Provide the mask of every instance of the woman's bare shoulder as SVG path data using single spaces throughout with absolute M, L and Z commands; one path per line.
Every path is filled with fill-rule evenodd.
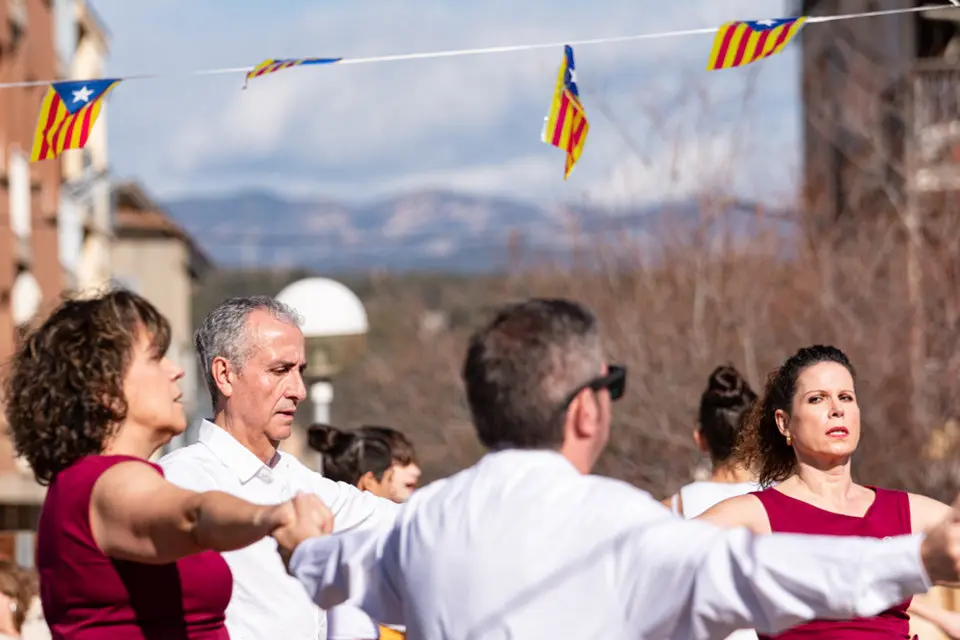
M 746 494 L 726 499 L 716 504 L 696 518 L 724 528 L 734 528 L 745 527 L 757 534 L 770 533 L 770 524 L 765 510 L 759 498 L 751 494 Z
M 937 525 L 953 511 L 951 506 L 929 497 L 918 494 L 908 493 L 912 533 L 922 532 Z

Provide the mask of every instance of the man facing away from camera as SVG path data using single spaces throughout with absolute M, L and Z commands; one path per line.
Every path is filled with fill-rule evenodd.
M 747 626 L 769 635 L 814 618 L 844 619 L 873 615 L 930 588 L 932 581 L 956 581 L 960 549 L 960 512 L 956 511 L 930 533 L 882 540 L 774 534 L 758 537 L 745 530 L 722 530 L 703 522 L 680 520 L 644 491 L 612 479 L 589 475 L 609 438 L 612 404 L 624 391 L 626 371 L 606 362 L 597 321 L 587 308 L 566 300 L 533 300 L 506 307 L 471 340 L 462 372 L 477 436 L 491 452 L 469 469 L 419 490 L 406 504 L 394 523 L 381 531 L 358 531 L 321 538 L 305 527 L 288 557 L 290 570 L 322 607 L 349 601 L 385 624 L 406 624 L 409 640 L 457 640 L 523 638 L 667 638 L 678 640 L 720 638 Z
M 201 423 L 198 442 L 168 454 L 159 461 L 169 481 L 195 491 L 222 490 L 259 504 L 280 503 L 302 492 L 314 493 L 334 512 L 336 531 L 373 526 L 394 520 L 399 505 L 345 483 L 331 481 L 303 465 L 295 457 L 277 450 L 281 443 L 291 436 L 297 407 L 307 394 L 302 375 L 305 365 L 305 342 L 295 311 L 270 296 L 232 298 L 221 303 L 205 318 L 195 336 L 196 349 L 211 397 L 214 417 Z M 232 640 L 314 640 L 326 638 L 326 616 L 307 595 L 300 583 L 288 575 L 277 554 L 275 540 L 265 539 L 245 549 L 223 554 L 235 578 L 232 598 L 226 613 L 226 624 Z

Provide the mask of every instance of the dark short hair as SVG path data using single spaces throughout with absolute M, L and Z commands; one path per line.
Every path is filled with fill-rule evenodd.
M 522 449 L 556 449 L 562 445 L 565 413 L 563 404 L 571 394 L 602 372 L 603 356 L 598 321 L 592 312 L 581 304 L 563 299 L 531 299 L 503 307 L 488 324 L 477 331 L 471 338 L 462 371 L 468 403 L 479 439 L 489 449 L 517 448 Z
M 747 464 L 756 470 L 761 486 L 769 486 L 787 479 L 795 473 L 797 461 L 795 452 L 778 428 L 775 415 L 777 410 L 791 413 L 799 376 L 810 367 L 827 361 L 842 365 L 856 381 L 855 369 L 843 351 L 833 346 L 815 345 L 800 349 L 768 377 L 763 397 L 754 404 L 747 416 L 739 456 Z
M 14 355 L 5 387 L 5 415 L 17 454 L 27 459 L 39 484 L 46 485 L 60 472 L 84 456 L 101 453 L 105 442 L 126 417 L 127 406 L 123 393 L 123 382 L 136 340 L 144 332 L 149 338 L 156 353 L 162 356 L 171 344 L 169 323 L 146 298 L 120 288 L 94 298 L 66 300 L 38 327 L 28 333 Z
M 395 464 L 403 466 L 416 461 L 412 444 L 403 433 L 390 427 L 374 426 L 364 426 L 355 430 L 343 430 L 327 424 L 315 423 L 308 428 L 308 443 L 310 447 L 321 454 L 323 459 L 323 475 L 334 481 L 341 481 L 355 486 L 366 473 L 372 473 L 377 480 L 382 481 L 384 474 Z
M 390 449 L 391 458 L 394 464 L 404 466 L 418 462 L 412 441 L 402 432 L 391 427 L 374 425 L 363 425 L 357 431 L 358 435 L 365 438 L 379 438 L 387 442 Z

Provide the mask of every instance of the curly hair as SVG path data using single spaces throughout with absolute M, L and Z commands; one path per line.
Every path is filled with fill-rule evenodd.
M 40 485 L 48 485 L 57 474 L 84 456 L 100 454 L 106 442 L 126 416 L 127 407 L 123 392 L 123 383 L 136 341 L 142 335 L 148 336 L 155 352 L 162 356 L 170 345 L 170 325 L 157 309 L 144 298 L 129 291 L 118 289 L 93 298 L 64 300 L 44 322 L 27 334 L 15 353 L 5 385 L 5 415 L 16 452 L 28 461 Z
M 855 369 L 845 354 L 834 346 L 816 345 L 800 349 L 781 366 L 769 375 L 762 399 L 754 403 L 746 417 L 741 441 L 737 455 L 744 463 L 757 472 L 759 482 L 764 488 L 785 480 L 795 473 L 797 460 L 794 451 L 778 428 L 775 415 L 778 410 L 790 414 L 799 376 L 809 367 L 824 362 L 833 362 L 846 368 L 852 377 L 856 379 Z

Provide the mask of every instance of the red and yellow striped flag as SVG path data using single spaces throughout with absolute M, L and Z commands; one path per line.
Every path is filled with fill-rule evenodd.
M 68 149 L 80 149 L 84 147 L 102 109 L 104 98 L 120 81 L 116 79 L 99 79 L 87 81 L 69 81 L 53 83 L 42 101 L 31 157 L 32 162 L 55 158 Z
M 560 69 L 552 103 L 546 118 L 541 140 L 566 152 L 564 179 L 568 178 L 581 154 L 587 137 L 589 126 L 576 84 L 575 69 L 572 46 L 565 46 L 565 54 Z
M 306 58 L 302 59 L 268 59 L 262 62 L 252 69 L 246 74 L 244 88 L 245 88 L 251 79 L 296 66 L 333 64 L 341 61 L 343 58 Z
M 805 16 L 795 18 L 771 19 L 759 21 L 736 21 L 725 24 L 719 28 L 715 37 L 712 51 L 706 70 L 715 70 L 742 66 L 773 55 L 780 52 L 801 29 L 806 21 Z

